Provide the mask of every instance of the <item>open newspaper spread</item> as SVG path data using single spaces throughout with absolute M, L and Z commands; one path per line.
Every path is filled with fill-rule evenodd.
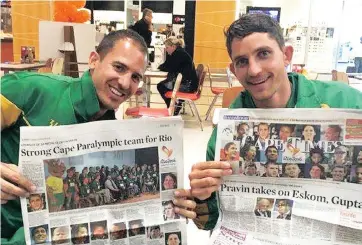
M 139 244 L 163 245 L 174 239 L 178 244 L 186 244 L 186 221 L 174 213 L 174 206 L 172 202 L 174 190 L 183 186 L 183 122 L 178 117 L 170 119 L 148 119 L 117 121 L 104 121 L 75 125 L 51 127 L 21 127 L 21 133 L 19 165 L 21 172 L 37 186 L 37 192 L 21 200 L 26 240 L 27 244 Z
M 219 191 L 220 216 L 217 228 L 214 230 L 210 244 L 218 245 L 239 244 L 294 244 L 362 244 L 362 110 L 308 109 L 278 109 L 272 110 L 252 109 L 221 110 L 217 133 L 215 159 L 230 162 L 233 170 L 233 175 L 226 177 Z

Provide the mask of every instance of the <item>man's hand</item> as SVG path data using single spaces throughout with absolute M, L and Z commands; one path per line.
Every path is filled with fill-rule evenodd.
M 175 212 L 176 213 L 181 215 L 187 218 L 193 219 L 196 218 L 195 207 L 196 209 L 196 203 L 193 199 L 191 195 L 191 191 L 189 190 L 183 189 L 179 189 L 174 192 L 175 196 L 175 198 L 173 201 L 174 205 L 176 206 L 174 210 Z
M 201 200 L 204 200 L 210 197 L 212 193 L 218 190 L 221 184 L 223 176 L 231 175 L 232 173 L 231 165 L 226 162 L 220 162 L 210 161 L 208 162 L 203 162 L 193 165 L 191 173 L 189 175 L 192 196 L 197 198 Z
M 36 190 L 36 187 L 27 179 L 18 172 L 18 167 L 13 164 L 2 163 L 1 161 L 0 168 L 0 175 L 1 197 L 1 204 L 6 204 L 9 200 L 13 200 L 19 197 L 28 197 L 30 193 Z

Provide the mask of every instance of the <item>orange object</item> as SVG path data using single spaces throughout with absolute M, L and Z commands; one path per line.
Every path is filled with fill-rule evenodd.
M 77 21 L 75 22 L 79 23 L 83 23 L 89 21 L 91 17 L 90 14 L 90 12 L 86 9 L 80 9 L 82 10 L 78 10 L 78 12 L 76 16 Z
M 86 4 L 86 0 L 82 1 L 68 1 L 68 3 L 76 7 L 77 9 L 84 8 L 84 7 Z

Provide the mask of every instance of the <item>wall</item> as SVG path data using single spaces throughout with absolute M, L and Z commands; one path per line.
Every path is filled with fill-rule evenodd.
M 46 1 L 12 1 L 11 3 L 12 7 L 11 12 L 12 10 L 13 40 L 13 47 L 14 61 L 19 62 L 21 58 L 21 46 L 30 46 L 35 47 L 36 52 L 35 57 L 37 60 L 39 57 L 39 21 L 44 20 L 52 20 L 52 1 Z
M 225 45 L 225 40 L 223 32 L 225 27 L 231 24 L 235 19 L 236 1 L 196 1 L 195 28 L 194 58 L 195 64 L 201 63 L 208 64 L 213 68 L 226 68 L 230 62 Z

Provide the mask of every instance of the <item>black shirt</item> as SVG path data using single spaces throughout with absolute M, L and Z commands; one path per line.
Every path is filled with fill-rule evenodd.
M 138 21 L 134 24 L 135 25 L 128 27 L 138 33 L 139 35 L 143 37 L 147 45 L 147 47 L 150 47 L 152 37 L 152 33 L 149 29 L 149 26 L 144 19 L 142 19 Z

